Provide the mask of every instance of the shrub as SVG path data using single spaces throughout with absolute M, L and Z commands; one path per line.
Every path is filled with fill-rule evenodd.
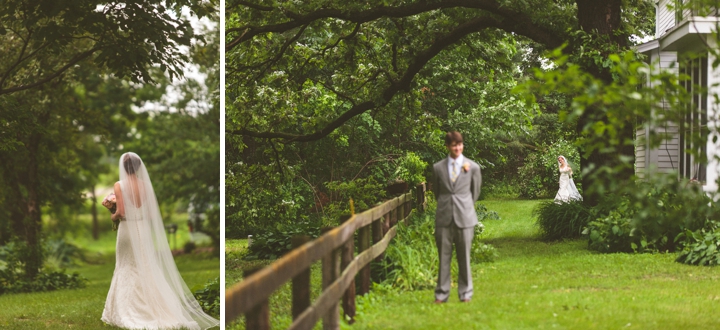
M 590 248 L 603 252 L 638 252 L 675 251 L 682 247 L 675 238 L 687 230 L 696 231 L 704 227 L 709 220 L 718 220 L 720 212 L 717 206 L 702 190 L 699 186 L 683 181 L 678 181 L 675 177 L 657 175 L 652 182 L 645 182 L 627 186 L 622 194 L 615 195 L 615 210 L 589 223 L 587 230 Z
M 187 254 L 191 253 L 196 248 L 196 244 L 194 242 L 188 241 L 190 242 L 185 243 L 183 247 L 183 252 Z
M 533 216 L 537 218 L 536 223 L 540 228 L 541 239 L 551 241 L 556 240 L 577 238 L 581 236 L 583 230 L 590 220 L 591 216 L 590 208 L 581 201 L 573 201 L 565 203 L 556 203 L 553 201 L 547 201 L 537 205 L 533 212 Z
M 395 176 L 399 179 L 407 183 L 410 187 L 414 187 L 418 184 L 425 181 L 424 172 L 428 164 L 428 163 L 424 161 L 416 154 L 412 152 L 407 152 L 403 157 L 399 159 L 395 173 Z
M 472 263 L 476 263 L 493 262 L 499 257 L 497 250 L 492 245 L 483 243 L 479 241 L 480 235 L 476 234 L 472 244 L 471 255 L 471 259 Z
M 479 202 L 475 202 L 475 209 L 477 214 L 478 220 L 479 221 L 481 222 L 487 220 L 500 220 L 500 218 L 499 214 L 495 211 L 489 211 L 485 206 L 485 205 Z M 481 234 L 479 233 L 475 232 L 477 233 L 475 234 Z
M 349 200 L 353 198 L 356 214 L 370 208 L 382 201 L 386 194 L 384 184 L 379 183 L 372 177 L 367 178 L 361 178 L 353 180 L 347 182 L 335 181 L 325 183 L 325 185 L 331 193 L 333 202 L 328 205 L 324 208 L 324 223 L 329 224 L 336 225 L 339 218 L 344 215 L 349 213 Z
M 0 294 L 13 293 L 40 292 L 62 289 L 72 289 L 84 287 L 88 280 L 77 273 L 70 274 L 66 274 L 64 270 L 60 271 L 51 271 L 45 270 L 41 272 L 32 280 L 27 279 L 24 272 L 23 254 L 26 250 L 23 243 L 19 242 L 12 242 L 4 246 L 0 247 L 0 284 Z
M 389 271 L 385 281 L 394 287 L 404 290 L 416 290 L 434 288 L 437 274 L 438 258 L 434 235 L 434 218 L 429 211 L 424 214 L 418 214 L 410 219 L 410 225 L 397 224 L 397 234 L 387 249 L 385 259 L 386 267 Z
M 204 311 L 214 317 L 219 317 L 220 313 L 220 281 L 218 276 L 214 279 L 208 280 L 206 284 L 199 284 L 193 287 L 191 291 Z
M 711 265 L 720 265 L 720 229 L 720 223 L 715 221 L 708 221 L 705 227 L 694 232 L 687 230 L 679 235 L 677 239 L 683 247 L 675 261 L 686 264 L 710 266 Z
M 57 268 L 64 268 L 75 265 L 77 264 L 76 260 L 85 260 L 84 251 L 79 247 L 71 243 L 66 242 L 64 239 L 53 239 L 45 242 L 46 264 L 50 264 Z
M 320 230 L 321 224 L 318 222 L 312 222 L 308 220 L 303 220 L 292 224 L 280 225 L 274 230 L 269 230 L 253 235 L 252 243 L 249 247 L 249 251 L 245 257 L 246 260 L 270 259 L 275 259 L 291 250 L 292 248 L 291 240 L 294 235 L 307 235 L 314 239 L 320 235 Z

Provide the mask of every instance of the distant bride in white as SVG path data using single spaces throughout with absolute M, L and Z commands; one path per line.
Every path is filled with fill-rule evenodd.
M 558 158 L 559 170 L 560 174 L 559 185 L 559 189 L 555 197 L 555 203 L 560 203 L 572 201 L 577 200 L 582 201 L 583 199 L 576 187 L 572 178 L 572 169 L 569 165 L 565 157 L 561 155 Z
M 179 274 L 166 238 L 157 200 L 147 170 L 139 156 L 133 153 L 126 153 L 121 156 L 119 165 L 120 179 L 114 186 L 117 207 L 112 220 L 121 219 L 117 234 L 116 253 L 116 265 L 101 320 L 108 324 L 129 329 L 205 329 L 220 325 L 219 321 L 205 314 Z

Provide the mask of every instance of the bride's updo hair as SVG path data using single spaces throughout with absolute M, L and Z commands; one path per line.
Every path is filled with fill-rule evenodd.
M 127 174 L 133 174 L 139 169 L 142 164 L 142 160 L 135 154 L 134 154 L 129 153 L 124 155 L 123 160 L 123 166 Z

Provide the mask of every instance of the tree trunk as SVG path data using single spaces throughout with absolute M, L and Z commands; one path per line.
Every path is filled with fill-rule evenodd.
M 27 245 L 27 257 L 25 261 L 25 274 L 27 279 L 34 279 L 38 274 L 43 262 L 42 248 L 40 240 L 41 238 L 41 217 L 40 202 L 38 192 L 38 166 L 37 157 L 39 138 L 36 134 L 30 141 L 28 145 L 29 158 L 27 165 L 27 192 L 25 222 L 25 238 Z
M 609 44 L 603 54 L 605 56 L 628 47 L 628 37 L 622 33 L 618 33 L 621 27 L 621 10 L 622 0 L 576 0 L 578 11 L 578 20 L 580 29 L 594 36 L 598 39 Z M 628 181 L 634 173 L 633 167 L 621 167 L 621 156 L 627 156 L 634 160 L 634 145 L 621 145 L 616 152 L 611 154 L 595 151 L 587 157 L 581 157 L 581 168 L 586 169 L 591 169 L 588 175 L 583 176 L 582 184 L 585 195 L 585 201 L 591 205 L 597 205 L 603 192 L 598 190 L 590 189 L 594 181 L 597 185 L 597 179 L 612 174 L 611 180 Z M 579 119 L 577 125 L 577 131 L 579 135 L 587 124 L 600 120 L 606 121 L 607 117 L 599 107 L 589 107 Z M 585 64 L 584 70 L 607 83 L 612 83 L 612 75 L 608 69 L 592 64 Z M 633 123 L 627 123 L 621 133 L 621 141 L 628 140 L 632 141 L 634 136 Z M 599 169 L 608 166 L 614 168 L 622 168 L 621 172 L 607 173 L 598 172 Z
M 91 194 L 92 204 L 91 208 L 92 222 L 92 235 L 94 240 L 98 240 L 99 238 L 99 226 L 97 212 L 97 200 L 95 192 L 95 186 L 94 184 L 91 188 Z

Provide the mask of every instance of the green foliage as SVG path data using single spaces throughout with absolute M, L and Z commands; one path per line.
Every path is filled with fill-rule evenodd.
M 190 46 L 193 39 L 202 39 L 201 35 L 196 35 L 189 21 L 180 15 L 184 8 L 192 8 L 192 16 L 205 17 L 213 12 L 213 2 L 142 0 L 126 6 L 100 5 L 94 0 L 81 0 L 69 2 L 6 0 L 0 6 L 0 41 L 4 46 L 0 51 L 0 58 L 8 60 L 0 62 L 0 72 L 4 73 L 0 85 L 0 95 L 24 90 L 51 81 L 59 76 L 68 77 L 75 73 L 77 68 L 92 62 L 118 77 L 138 82 L 153 82 L 150 72 L 154 64 L 171 77 L 182 77 L 183 64 L 189 59 L 182 51 L 182 46 Z
M 414 187 L 419 184 L 426 181 L 424 173 L 428 163 L 422 160 L 418 155 L 413 152 L 407 152 L 399 161 L 397 165 L 397 169 L 395 172 L 395 176 L 401 180 L 407 183 L 409 187 Z
M 551 241 L 566 239 L 571 239 L 580 237 L 585 227 L 592 218 L 591 208 L 581 201 L 572 201 L 564 203 L 557 203 L 553 201 L 546 201 L 537 205 L 533 212 L 533 217 L 537 218 L 536 223 L 540 229 L 540 233 L 542 240 Z
M 386 268 L 390 270 L 387 275 L 385 282 L 396 288 L 404 291 L 409 290 L 418 290 L 434 288 L 436 281 L 438 269 L 438 258 L 434 235 L 435 222 L 431 212 L 411 216 L 410 225 L 402 223 L 397 224 L 397 234 L 387 249 L 385 257 Z
M 279 225 L 274 229 L 267 229 L 254 235 L 247 254 L 244 258 L 247 260 L 259 260 L 276 259 L 292 249 L 292 237 L 299 235 L 307 235 L 314 239 L 320 235 L 320 224 L 317 222 L 312 222 L 308 220 L 303 220 L 294 223 Z
M 12 242 L 8 244 L 0 247 L 0 294 L 50 291 L 62 289 L 72 289 L 81 288 L 86 285 L 87 279 L 83 277 L 78 273 L 66 274 L 65 270 L 57 271 L 46 270 L 38 273 L 33 279 L 28 279 L 24 272 L 26 256 L 28 250 L 22 242 Z
M 203 311 L 214 317 L 219 317 L 220 313 L 220 282 L 219 276 L 214 279 L 210 279 L 204 284 L 199 284 L 193 287 L 191 291 L 202 308 Z
M 496 211 L 489 211 L 485 205 L 478 201 L 478 202 L 475 203 L 475 209 L 478 219 L 479 222 L 482 222 L 486 220 L 499 220 L 501 219 L 499 215 Z M 476 235 L 483 233 L 481 232 L 476 232 Z
M 552 145 L 540 146 L 538 150 L 531 153 L 525 159 L 525 164 L 518 171 L 518 184 L 520 187 L 520 196 L 530 198 L 553 198 L 557 192 L 559 179 L 558 164 L 557 158 L 561 155 L 565 156 L 573 170 L 573 179 L 580 190 L 582 190 L 580 183 L 580 156 L 575 146 L 571 143 L 563 139 L 558 139 Z
M 657 173 L 655 177 L 657 181 L 634 184 L 624 188 L 624 195 L 608 196 L 614 206 L 607 216 L 602 216 L 589 223 L 586 233 L 589 234 L 589 248 L 604 252 L 638 252 L 675 251 L 682 247 L 676 240 L 676 236 L 687 231 L 695 231 L 704 227 L 708 221 L 720 219 L 720 209 L 697 185 L 676 179 L 673 175 L 664 176 Z
M 379 183 L 372 177 L 360 178 L 346 182 L 335 181 L 324 184 L 331 193 L 331 198 L 334 202 L 328 205 L 324 211 L 324 217 L 327 223 L 335 222 L 344 214 L 350 214 L 349 201 L 351 198 L 354 202 L 355 213 L 358 213 L 373 207 L 385 197 L 384 185 Z
M 717 250 L 720 246 L 720 223 L 713 221 L 708 221 L 704 228 L 695 231 L 687 230 L 679 235 L 676 239 L 683 247 L 676 259 L 677 262 L 688 264 L 706 266 L 720 265 L 720 251 Z
M 475 263 L 494 262 L 499 256 L 499 254 L 494 246 L 484 243 L 477 241 L 480 235 L 476 233 L 475 237 L 472 244 L 471 251 L 471 262 Z
M 76 265 L 78 260 L 85 260 L 85 257 L 83 249 L 74 244 L 70 243 L 63 239 L 53 239 L 45 242 L 46 252 L 46 263 L 52 264 L 57 268 L 64 268 Z

